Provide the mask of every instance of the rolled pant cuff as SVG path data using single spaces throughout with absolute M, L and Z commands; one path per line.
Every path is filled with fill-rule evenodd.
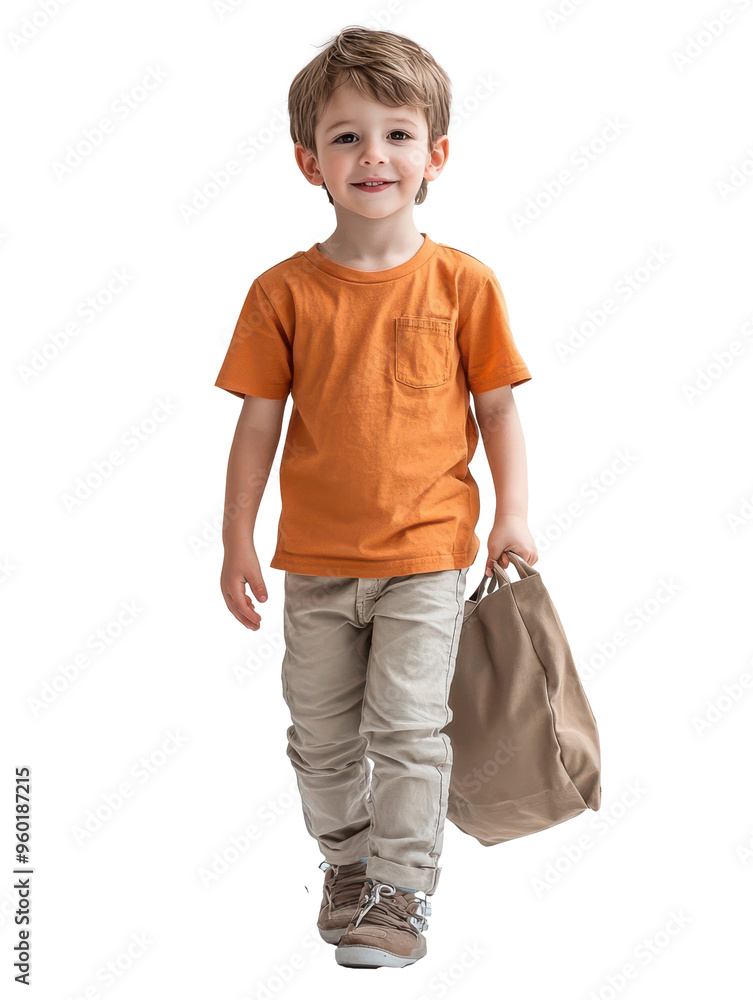
M 371 878 L 375 881 L 384 882 L 397 886 L 404 886 L 425 892 L 427 896 L 433 894 L 438 884 L 441 868 L 415 868 L 403 866 L 378 857 L 370 857 L 366 866 L 366 877 Z
M 368 846 L 363 850 L 357 852 L 355 857 L 348 859 L 337 855 L 334 859 L 327 858 L 327 855 L 333 852 L 321 850 L 325 856 L 325 860 L 331 865 L 346 865 L 358 863 L 363 858 L 368 856 Z M 348 852 L 349 855 L 352 852 Z

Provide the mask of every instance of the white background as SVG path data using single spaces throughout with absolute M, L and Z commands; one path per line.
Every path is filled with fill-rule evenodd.
M 13 802 L 14 767 L 32 768 L 33 984 L 26 996 L 249 998 L 331 996 L 461 997 L 492 989 L 515 999 L 748 995 L 753 819 L 749 790 L 753 664 L 749 627 L 753 476 L 750 463 L 753 296 L 750 283 L 753 134 L 749 111 L 753 10 L 730 3 L 585 0 L 553 24 L 553 3 L 262 4 L 239 0 L 224 15 L 208 0 L 71 0 L 46 19 L 39 4 L 14 0 L 3 5 L 1 277 L 3 470 L 2 581 L 3 656 L 0 909 L 0 990 L 14 996 Z M 528 838 L 486 849 L 448 822 L 425 959 L 402 972 L 342 970 L 315 931 L 322 883 L 318 848 L 305 830 L 284 734 L 290 721 L 281 690 L 283 572 L 270 569 L 279 515 L 279 452 L 260 511 L 256 541 L 269 594 L 260 632 L 247 631 L 228 613 L 219 591 L 221 518 L 227 457 L 241 401 L 213 385 L 248 287 L 260 271 L 331 234 L 336 220 L 324 193 L 306 183 L 294 161 L 285 108 L 290 80 L 338 30 L 350 24 L 388 28 L 424 44 L 452 77 L 454 102 L 448 165 L 414 216 L 418 229 L 493 266 L 505 292 L 516 342 L 534 377 L 515 392 L 528 446 L 531 527 L 539 544 L 538 568 L 563 622 L 602 736 L 602 809 Z M 467 595 L 481 581 L 495 498 L 482 445 L 471 467 L 482 491 L 481 550 L 468 574 Z M 108 115 L 115 127 L 76 167 L 56 176 L 55 164 Z M 234 158 L 241 172 L 187 222 L 181 210 Z M 619 307 L 563 359 L 559 350 L 611 296 Z M 208 886 L 201 878 L 248 828 L 260 833 Z M 573 181 L 547 200 L 546 190 L 565 169 Z M 533 222 L 516 225 L 529 200 L 542 206 Z M 66 500 L 88 478 L 94 488 L 71 507 Z M 129 92 L 137 106 L 123 119 L 114 110 Z M 100 304 L 90 323 L 79 311 L 90 295 Z M 123 289 L 105 292 L 118 270 L 130 276 Z M 137 88 L 150 73 L 165 77 L 148 93 Z M 583 145 L 592 152 L 587 170 L 573 158 Z M 630 274 L 637 290 L 627 299 L 617 293 Z M 644 266 L 655 249 L 665 261 L 653 270 Z M 101 652 L 90 644 L 99 629 L 108 636 Z M 611 119 L 621 134 L 599 138 Z M 101 970 L 120 961 L 114 981 Z

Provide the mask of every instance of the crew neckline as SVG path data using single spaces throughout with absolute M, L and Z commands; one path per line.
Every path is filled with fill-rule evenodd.
M 425 263 L 437 249 L 438 244 L 431 240 L 426 233 L 420 233 L 424 238 L 423 243 L 412 257 L 400 264 L 391 268 L 375 271 L 366 271 L 350 267 L 335 261 L 324 255 L 318 248 L 318 242 L 303 254 L 311 264 L 335 277 L 345 280 L 364 283 L 388 281 L 409 274 Z

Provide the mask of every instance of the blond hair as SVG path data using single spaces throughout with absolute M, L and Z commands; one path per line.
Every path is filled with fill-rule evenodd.
M 360 93 L 389 107 L 407 106 L 424 109 L 428 127 L 428 148 L 449 129 L 451 97 L 451 80 L 429 52 L 407 37 L 388 31 L 374 30 L 359 26 L 348 26 L 327 43 L 328 47 L 317 55 L 296 75 L 289 89 L 288 102 L 291 139 L 316 154 L 315 128 L 341 78 L 349 79 Z M 415 205 L 421 204 L 426 199 L 428 184 L 424 177 L 415 198 Z M 325 184 L 322 184 L 330 203 L 335 204 Z

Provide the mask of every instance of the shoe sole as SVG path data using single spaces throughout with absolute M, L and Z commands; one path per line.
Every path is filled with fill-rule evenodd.
M 337 945 L 345 932 L 346 928 L 322 929 L 320 926 L 319 933 L 323 940 L 327 943 Z
M 378 949 L 366 946 L 343 946 L 336 949 L 335 957 L 338 964 L 345 967 L 356 968 L 367 968 L 372 969 L 384 967 L 402 968 L 414 963 L 426 955 L 425 948 L 416 955 L 415 950 L 412 956 L 400 956 Z

